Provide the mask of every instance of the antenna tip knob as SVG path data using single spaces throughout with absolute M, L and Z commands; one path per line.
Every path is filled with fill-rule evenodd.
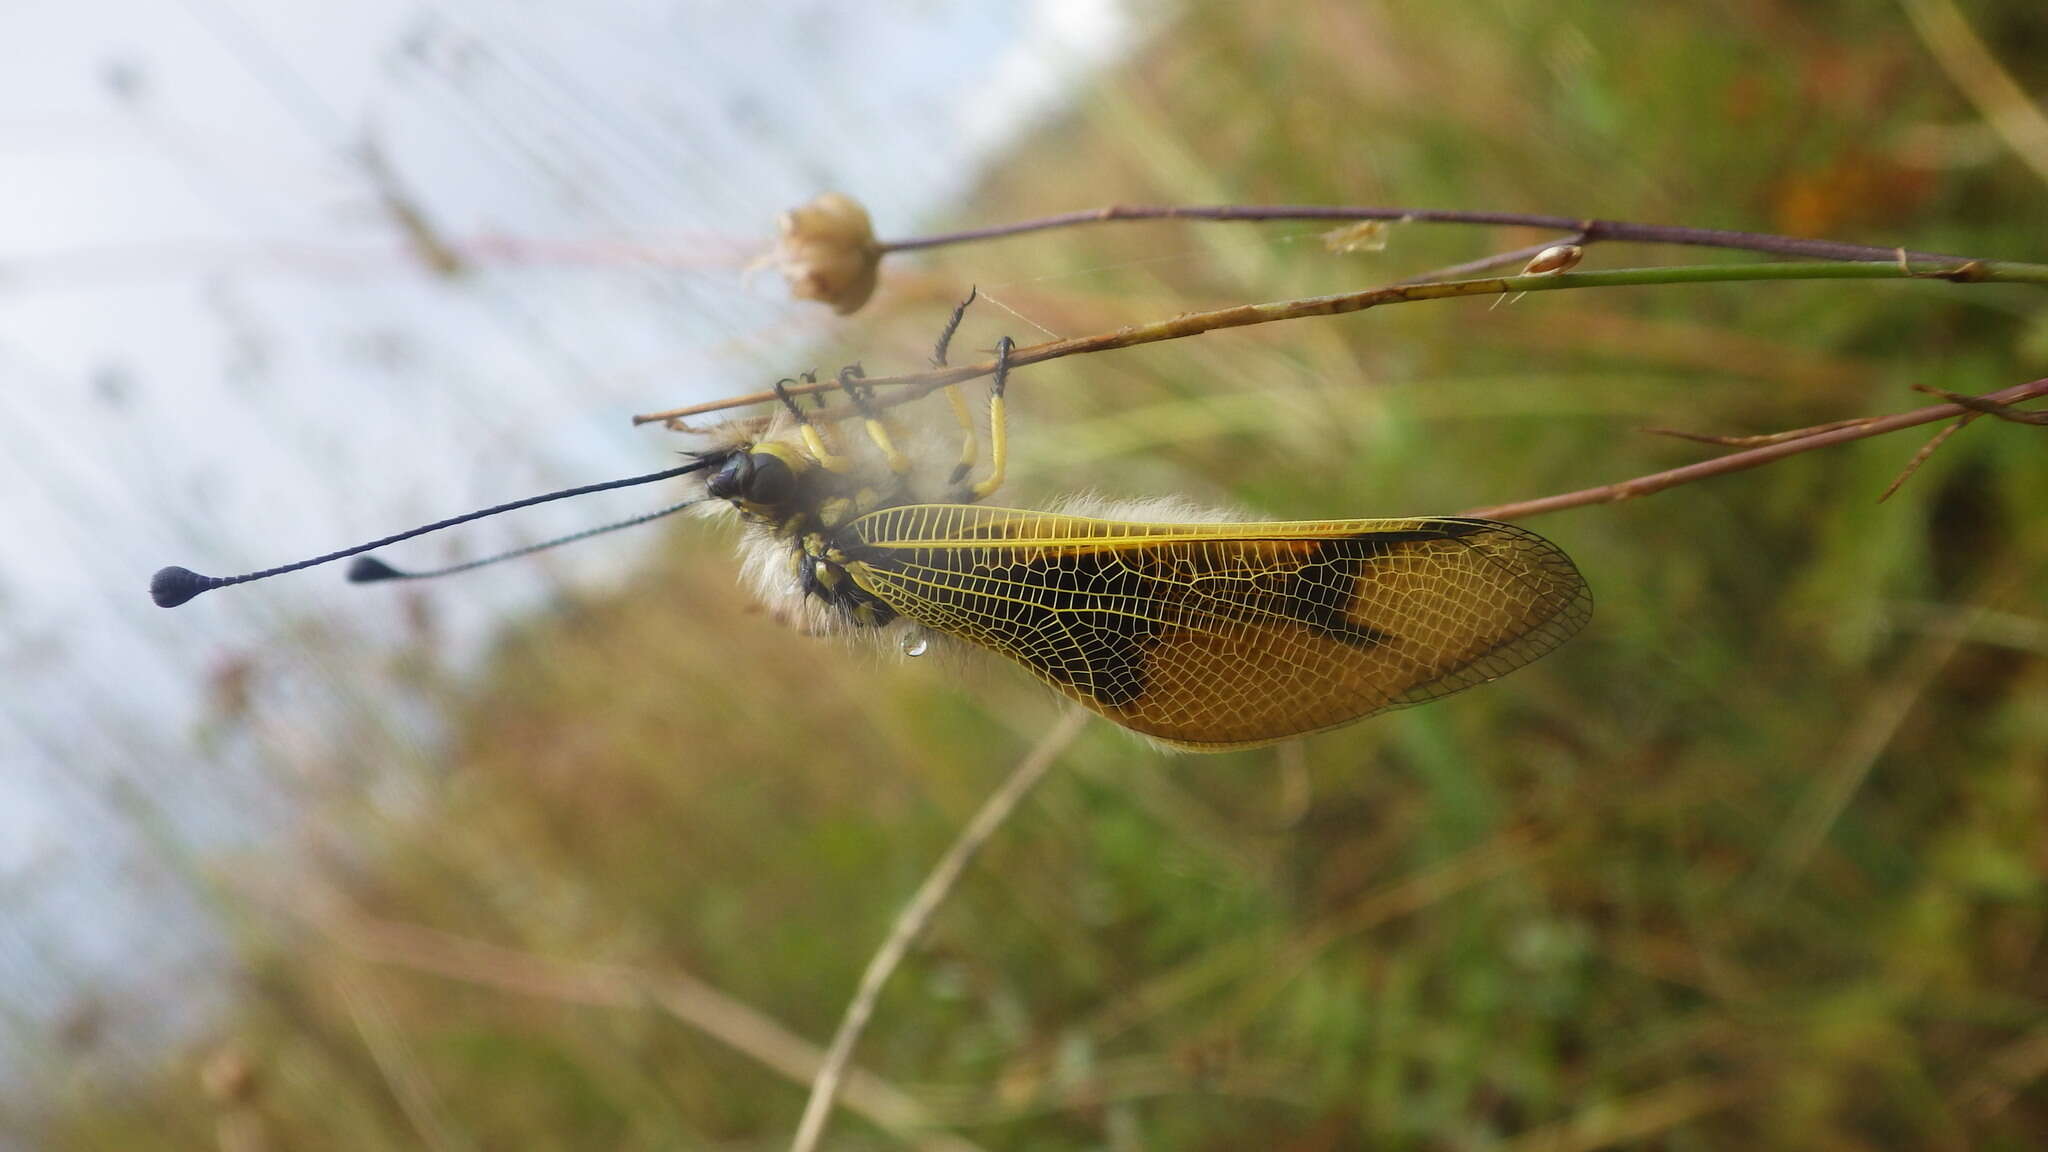
M 219 581 L 179 566 L 168 566 L 157 571 L 150 581 L 150 596 L 157 606 L 167 608 L 175 607 L 183 604 L 199 594 L 218 586 Z
M 355 559 L 346 573 L 347 580 L 352 583 L 366 583 L 399 578 L 403 578 L 406 574 L 371 556 L 364 555 Z

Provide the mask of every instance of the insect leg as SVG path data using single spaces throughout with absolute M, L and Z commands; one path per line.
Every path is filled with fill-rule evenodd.
M 968 296 L 955 306 L 936 344 L 932 360 L 933 367 L 942 367 L 946 365 L 949 345 L 963 319 L 965 311 L 975 300 L 979 289 L 971 288 Z
M 774 385 L 775 394 L 797 423 L 806 449 L 821 467 L 835 473 L 843 473 L 851 470 L 855 463 L 851 459 L 833 452 L 819 431 L 786 388 L 793 380 L 785 377 Z M 805 373 L 805 383 L 815 382 L 815 374 Z
M 896 448 L 886 425 L 872 405 L 872 388 L 865 393 L 859 381 L 864 377 L 864 369 L 857 363 L 840 369 L 838 382 L 862 417 L 867 434 L 882 456 L 893 474 L 903 476 L 911 470 L 911 461 Z
M 1015 343 L 1007 336 L 998 340 L 996 347 L 996 366 L 991 385 L 990 410 L 991 471 L 986 477 L 972 485 L 969 491 L 974 501 L 985 499 L 1000 488 L 1005 478 L 1007 450 L 1005 390 L 1009 371 L 1009 357 Z
M 962 434 L 962 446 L 960 458 L 947 483 L 958 486 L 970 472 L 978 454 L 977 432 L 971 412 L 964 397 L 956 384 L 948 384 L 944 389 Z M 930 362 L 933 368 L 946 368 L 949 345 L 961 322 L 967 309 L 976 300 L 977 290 L 972 288 L 968 296 L 956 305 L 937 342 Z
M 853 464 L 848 455 L 840 452 L 838 446 L 838 434 L 836 422 L 828 421 L 821 425 L 815 425 L 817 437 L 822 443 L 827 454 L 835 457 L 850 468 Z M 821 411 L 828 407 L 829 393 L 821 390 L 809 393 L 816 409 Z M 817 375 L 815 371 L 806 371 L 799 377 L 804 384 L 813 385 L 817 384 Z
M 971 470 L 978 453 L 978 437 L 971 411 L 957 385 L 947 385 L 945 391 L 957 422 L 961 430 L 962 446 L 960 457 L 949 478 L 949 484 L 957 485 L 963 481 Z

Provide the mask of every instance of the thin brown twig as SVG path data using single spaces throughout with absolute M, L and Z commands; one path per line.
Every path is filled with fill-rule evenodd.
M 2027 263 L 1971 260 L 1918 270 L 1897 258 L 1884 261 L 1784 263 L 1623 268 L 1558 274 L 1517 275 L 1390 285 L 1358 291 L 1242 305 L 1175 316 L 1166 320 L 1013 348 L 1007 362 L 1013 369 L 1074 355 L 1089 354 L 1196 336 L 1213 331 L 1296 319 L 1347 314 L 1391 304 L 1527 292 L 1637 286 L 1827 279 L 1938 279 L 1961 283 L 2019 282 L 2048 284 L 2048 266 Z M 880 409 L 906 403 L 944 386 L 992 374 L 997 364 L 992 360 L 926 371 L 864 377 L 865 387 L 891 389 L 897 394 L 877 398 L 871 405 Z M 693 416 L 777 401 L 778 393 L 772 389 L 632 417 L 635 425 L 662 421 L 672 425 Z M 838 389 L 837 382 L 792 383 L 783 390 L 793 397 Z
M 900 912 L 889 933 L 868 964 L 824 1057 L 791 1146 L 791 1152 L 812 1152 L 823 1134 L 842 1078 L 883 987 L 948 896 L 975 856 L 1041 779 L 1080 730 L 1088 714 L 1069 708 L 1057 723 L 1042 736 L 993 794 L 987 799 Z
M 1566 1120 L 1530 1129 L 1506 1146 L 1512 1152 L 1589 1152 L 1618 1145 L 1635 1146 L 1707 1115 L 1737 1105 L 1747 1093 L 1743 1085 L 1702 1076 L 1682 1078 L 1614 1101 L 1599 1101 Z
M 1858 417 L 1772 433 L 1747 435 L 1718 435 L 1661 427 L 1647 427 L 1642 429 L 1643 433 L 1726 447 L 1753 447 L 1781 443 L 1846 428 L 1860 426 L 1869 422 L 1871 417 Z
M 1913 384 L 1914 390 L 1927 394 L 1937 396 L 1978 413 L 2015 423 L 2037 426 L 2048 426 L 2048 411 L 2031 411 L 2017 410 L 2010 405 L 1992 401 L 1982 397 L 1975 397 L 1957 393 L 1926 384 Z
M 884 253 L 934 248 L 1015 236 L 1033 232 L 1122 221 L 1181 220 L 1204 222 L 1376 221 L 1522 227 L 1582 235 L 1585 242 L 1611 241 L 1695 246 L 1818 259 L 1864 261 L 1895 261 L 1902 249 L 1743 231 L 1646 224 L 1528 213 L 1444 210 L 1370 206 L 1264 205 L 1109 205 L 983 228 L 883 241 L 878 246 Z M 1905 257 L 1915 260 L 1949 260 L 1961 257 L 1908 251 Z
M 1944 427 L 1932 436 L 1913 456 L 1878 498 L 1878 503 L 1884 503 L 1917 472 L 1926 461 L 1950 438 L 1979 415 L 1974 412 L 1966 412 L 1954 422 Z
M 1590 505 L 1617 502 L 1655 493 L 1680 484 L 1755 468 L 1798 453 L 1960 416 L 1971 409 L 1959 403 L 1947 403 L 1880 418 L 1876 418 L 1832 431 L 1739 452 L 1637 478 L 1551 496 L 1466 510 L 1462 515 L 1504 520 L 1510 520 Z M 2007 406 L 2048 394 L 2048 377 L 1973 398 Z

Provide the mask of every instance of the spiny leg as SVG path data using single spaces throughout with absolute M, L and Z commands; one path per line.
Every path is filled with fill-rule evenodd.
M 978 454 L 978 440 L 976 428 L 970 408 L 957 385 L 948 385 L 945 390 L 956 420 L 961 430 L 962 446 L 960 457 L 948 480 L 948 484 L 959 485 L 971 471 Z
M 978 454 L 977 432 L 970 409 L 957 384 L 947 384 L 944 389 L 962 435 L 962 446 L 960 458 L 947 483 L 958 486 L 970 472 Z M 930 364 L 934 369 L 946 367 L 949 345 L 963 319 L 965 311 L 976 299 L 978 288 L 971 288 L 969 295 L 956 306 L 937 341 Z
M 775 382 L 773 391 L 796 422 L 806 449 L 821 467 L 835 473 L 844 473 L 853 469 L 854 463 L 850 458 L 832 452 L 818 430 L 788 390 L 788 385 L 794 382 L 790 377 Z M 805 383 L 815 383 L 815 374 L 805 373 Z
M 988 475 L 967 489 L 973 501 L 982 501 L 999 489 L 1004 482 L 1006 469 L 1006 406 L 1005 395 L 1010 356 L 1015 343 L 1007 336 L 998 340 L 995 348 L 996 365 L 991 384 L 990 409 L 991 470 Z
M 849 453 L 841 453 L 838 447 L 838 427 L 836 421 L 829 420 L 822 424 L 815 426 L 817 435 L 827 453 L 836 457 L 849 469 L 855 466 Z M 821 389 L 809 393 L 815 408 L 821 411 L 828 407 L 829 392 Z M 810 370 L 802 373 L 800 379 L 805 385 L 817 385 L 817 371 Z
M 857 363 L 840 369 L 838 382 L 862 417 L 867 434 L 894 475 L 903 476 L 911 470 L 911 461 L 896 448 L 887 427 L 872 404 L 872 390 L 859 383 L 865 375 L 861 366 Z
M 932 361 L 933 367 L 942 367 L 946 365 L 949 345 L 964 317 L 966 311 L 977 298 L 978 287 L 971 287 L 969 295 L 955 306 L 936 343 Z

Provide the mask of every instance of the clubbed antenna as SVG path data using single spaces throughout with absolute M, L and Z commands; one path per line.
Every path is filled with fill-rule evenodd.
M 224 578 L 208 576 L 174 565 L 157 570 L 150 581 L 150 595 L 159 608 L 180 606 L 201 593 L 236 584 L 247 583 L 331 562 L 482 518 L 569 497 L 660 481 L 704 469 L 712 463 L 713 458 L 701 457 L 685 465 L 645 475 L 566 489 L 475 511 L 350 548 L 279 567 Z
M 468 571 L 503 561 L 514 559 L 661 518 L 704 502 L 704 498 L 694 498 L 648 513 L 610 524 L 592 528 L 478 559 L 434 569 L 416 572 L 397 569 L 374 556 L 359 556 L 348 569 L 347 578 L 351 583 L 366 583 L 390 580 L 420 580 Z

